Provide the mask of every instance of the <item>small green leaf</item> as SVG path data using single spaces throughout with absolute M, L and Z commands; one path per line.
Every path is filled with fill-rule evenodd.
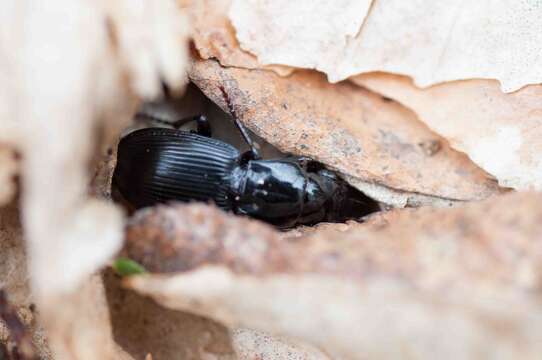
M 130 259 L 126 258 L 119 258 L 114 261 L 112 268 L 120 275 L 123 276 L 128 276 L 138 274 L 147 273 L 144 267 L 138 263 Z

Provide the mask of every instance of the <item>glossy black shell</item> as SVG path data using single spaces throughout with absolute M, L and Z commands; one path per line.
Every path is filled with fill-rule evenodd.
M 118 147 L 117 164 L 113 177 L 113 184 L 127 201 L 134 207 L 139 208 L 165 202 L 174 199 L 180 201 L 213 201 L 224 210 L 231 210 L 232 206 L 229 191 L 233 169 L 238 165 L 240 153 L 235 147 L 221 141 L 184 131 L 165 128 L 145 128 L 131 133 L 120 140 Z
M 349 185 L 335 174 L 321 166 L 307 166 L 306 161 L 295 157 L 271 160 L 246 160 L 235 147 L 216 139 L 180 130 L 165 128 L 145 128 L 131 133 L 120 140 L 118 148 L 117 163 L 113 176 L 113 186 L 132 207 L 139 208 L 175 200 L 187 202 L 192 201 L 213 202 L 223 210 L 260 219 L 281 228 L 288 228 L 300 224 L 310 225 L 323 221 L 341 221 L 358 218 L 379 209 L 376 203 Z
M 241 166 L 240 171 L 243 175 L 234 177 L 233 189 L 237 195 L 235 203 L 236 213 L 248 215 L 263 220 L 279 227 L 290 227 L 299 223 L 308 224 L 321 221 L 325 218 L 326 211 L 324 205 L 331 193 L 326 192 L 320 185 L 313 180 L 313 175 L 304 171 L 296 158 L 287 158 L 272 160 L 253 160 Z M 312 196 L 314 192 L 318 192 L 317 196 Z

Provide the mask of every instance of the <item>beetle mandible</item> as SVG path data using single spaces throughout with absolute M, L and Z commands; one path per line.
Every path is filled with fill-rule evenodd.
M 134 131 L 121 139 L 118 146 L 117 161 L 113 177 L 113 185 L 124 199 L 135 209 L 169 201 L 213 201 L 219 208 L 241 215 L 247 215 L 267 222 L 281 228 L 288 228 L 297 225 L 311 225 L 322 221 L 335 222 L 358 218 L 376 210 L 375 202 L 352 187 L 320 163 L 304 157 L 291 157 L 269 160 L 262 159 L 248 133 L 238 118 L 232 102 L 224 88 L 220 87 L 233 120 L 250 150 L 242 153 L 231 145 L 211 137 L 211 128 L 206 118 L 202 115 L 173 122 L 150 118 L 155 121 L 165 123 L 175 128 L 146 128 Z M 195 121 L 198 127 L 195 132 L 182 131 L 178 128 L 190 121 Z

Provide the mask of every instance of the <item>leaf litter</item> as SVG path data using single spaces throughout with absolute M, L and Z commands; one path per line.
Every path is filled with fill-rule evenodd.
M 21 174 L 24 228 L 29 240 L 31 285 L 25 272 L 4 272 L 9 296 L 22 312 L 35 299 L 41 323 L 29 322 L 39 353 L 48 354 L 40 325 L 44 325 L 56 359 L 130 358 L 136 355 L 159 358 L 160 341 L 154 343 L 154 352 L 146 346 L 157 340 L 156 334 L 176 330 L 159 340 L 171 341 L 164 354 L 174 354 L 182 348 L 188 356 L 230 359 L 260 356 L 322 359 L 326 358 L 395 357 L 409 353 L 415 357 L 466 358 L 483 354 L 532 359 L 539 353 L 540 313 L 535 294 L 539 285 L 540 194 L 503 194 L 490 172 L 504 185 L 522 189 L 536 186 L 536 110 L 528 100 L 538 86 L 520 90 L 517 97 L 500 95 L 497 84 L 483 80 L 458 83 L 472 98 L 451 97 L 454 83 L 426 93 L 394 77 L 390 82 L 365 76 L 355 79 L 363 88 L 344 83 L 330 85 L 321 75 L 276 64 L 263 65 L 262 56 L 250 54 L 245 31 L 235 22 L 237 34 L 227 17 L 229 1 L 206 2 L 189 10 L 195 20 L 195 49 L 206 61 L 195 58 L 188 75 L 216 104 L 224 105 L 216 86 L 225 85 L 245 125 L 284 152 L 312 156 L 382 203 L 393 206 L 458 205 L 452 209 L 401 209 L 374 215 L 363 223 L 325 224 L 281 234 L 259 222 L 236 218 L 204 205 L 158 208 L 131 220 L 128 234 L 139 226 L 139 245 L 129 238 L 127 250 L 152 270 L 166 273 L 131 277 L 126 285 L 170 308 L 191 313 L 167 310 L 149 302 L 129 308 L 122 290 L 111 297 L 109 280 L 90 275 L 105 264 L 120 245 L 122 218 L 117 210 L 86 198 L 87 159 L 91 157 L 94 140 L 90 138 L 96 117 L 103 119 L 100 151 L 110 147 L 142 98 L 151 98 L 159 92 L 161 78 L 178 90 L 185 83 L 182 41 L 186 35 L 186 25 L 168 5 L 129 6 L 124 2 L 86 7 L 98 22 L 79 23 L 79 31 L 62 34 L 91 53 L 101 54 L 100 60 L 65 56 L 64 66 L 42 64 L 26 74 L 50 37 L 57 31 L 54 10 L 35 23 L 35 41 L 7 34 L 28 15 L 8 2 L 0 30 L 3 58 L 0 121 L 2 143 L 22 154 L 21 166 L 8 155 L 0 159 L 4 202 L 14 197 L 13 174 Z M 336 80 L 378 62 L 378 70 L 403 69 L 421 86 L 468 76 L 496 78 L 507 92 L 537 81 L 538 72 L 522 40 L 513 46 L 518 50 L 494 62 L 471 67 L 462 56 L 454 53 L 472 18 L 458 16 L 459 32 L 452 31 L 445 58 L 426 57 L 442 47 L 442 31 L 426 32 L 434 38 L 417 54 L 411 49 L 419 33 L 403 46 L 401 56 L 390 56 L 390 45 L 369 31 L 400 14 L 423 26 L 418 11 L 433 9 L 437 15 L 427 25 L 449 24 L 449 15 L 436 3 L 393 13 L 406 5 L 391 1 L 343 1 L 344 9 L 358 9 L 323 23 L 323 48 L 351 46 L 362 36 L 370 39 L 348 53 L 371 51 L 372 57 L 345 56 L 338 70 L 327 75 Z M 491 113 L 499 124 L 507 123 L 521 135 L 512 156 L 504 159 L 512 170 L 498 169 L 488 155 L 500 140 L 480 135 L 482 126 L 494 131 L 489 115 L 479 129 L 464 119 L 460 131 L 450 130 L 453 118 L 427 109 L 433 97 L 443 109 L 452 112 L 465 101 L 478 111 L 477 103 L 507 102 L 512 110 L 527 99 L 522 125 L 512 122 L 513 111 L 503 114 L 495 107 Z M 512 30 L 502 43 L 487 42 L 496 54 L 517 33 L 527 33 L 534 23 L 524 10 L 536 10 L 536 4 L 518 3 L 508 23 L 500 5 L 491 12 Z M 107 197 L 112 156 L 107 157 L 90 193 Z M 142 219 L 168 215 L 176 230 L 162 238 L 162 248 L 151 246 L 163 229 Z M 302 60 L 311 62 L 318 53 L 317 33 L 309 34 L 300 30 L 298 36 L 310 36 L 292 55 L 314 50 Z M 2 247 L 21 234 L 20 224 L 2 223 Z M 27 256 L 21 253 L 8 259 L 10 251 L 3 252 L 1 266 L 21 268 Z M 39 98 L 70 75 L 82 81 L 69 82 L 62 93 Z M 59 266 L 81 264 L 66 273 L 56 271 L 49 258 L 53 251 Z M 189 333 L 203 336 L 203 342 L 173 342 Z M 284 2 L 280 16 L 263 20 L 282 21 L 290 15 Z M 129 325 L 135 313 L 143 313 L 137 328 Z M 16 94 L 29 107 L 14 108 Z M 83 4 L 65 2 L 57 6 L 75 9 Z M 320 53 L 319 61 L 333 59 L 333 52 Z M 495 23 L 488 22 L 486 30 L 494 37 Z M 226 325 L 229 329 L 193 314 L 200 314 Z M 43 180 L 50 181 L 49 193 L 43 192 Z M 47 137 L 28 137 L 29 129 Z M 476 135 L 488 150 L 480 152 Z M 472 47 L 481 40 L 474 31 Z M 215 326 L 216 332 L 210 338 L 206 330 Z M 111 315 L 112 301 L 120 304 Z M 58 220 L 68 214 L 72 222 Z M 312 19 L 326 15 L 311 12 Z M 265 41 L 276 41 L 272 32 Z M 22 54 L 20 65 L 13 54 Z M 468 205 L 463 202 L 488 199 Z M 289 38 L 281 44 L 292 46 Z M 126 309 L 130 316 L 119 316 Z

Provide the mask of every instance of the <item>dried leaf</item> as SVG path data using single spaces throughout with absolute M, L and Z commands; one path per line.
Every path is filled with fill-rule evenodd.
M 224 217 L 222 211 L 214 207 L 210 210 L 207 206 L 199 203 L 189 207 L 179 205 L 172 207 L 161 205 L 138 211 L 127 223 L 125 252 L 128 257 L 138 262 L 151 273 L 184 271 L 207 264 L 229 264 L 235 267 L 235 271 L 254 273 L 266 273 L 285 266 L 282 262 L 282 239 L 278 238 L 274 229 L 266 224 L 254 221 L 248 221 L 240 217 Z M 240 236 L 247 240 L 243 246 L 234 240 Z M 162 230 L 169 226 L 172 230 L 166 233 Z M 149 241 L 149 237 L 153 237 L 153 241 Z M 197 234 L 197 240 L 192 236 Z M 244 226 L 239 226 L 241 221 Z
M 283 64 L 300 68 L 321 69 L 321 64 L 336 63 L 338 54 L 346 47 L 349 39 L 355 37 L 359 32 L 373 0 L 342 0 L 331 2 L 323 0 L 308 0 L 291 2 L 287 0 L 268 2 L 232 0 L 228 13 L 238 39 L 241 43 L 241 48 L 259 56 L 255 64 Z M 274 19 L 264 19 L 270 14 Z M 255 42 L 256 38 L 263 40 Z M 269 38 L 264 34 L 270 34 Z
M 235 36 L 235 32 L 227 16 L 227 11 L 230 6 L 230 0 L 197 0 L 191 2 L 189 9 L 193 25 L 193 40 L 196 48 L 200 56 L 204 59 L 216 59 L 224 66 L 242 67 L 250 69 L 263 68 L 274 71 L 278 74 L 284 76 L 291 74 L 293 69 L 289 67 L 272 65 L 264 66 L 259 63 L 255 56 L 242 50 L 239 45 Z
M 482 149 L 478 151 L 469 151 L 475 145 L 463 146 L 456 140 L 456 131 L 439 131 L 443 126 L 438 125 L 449 123 L 440 121 L 441 116 L 433 117 L 438 120 L 428 119 L 419 114 L 424 121 L 434 130 L 445 137 L 449 134 L 449 139 L 454 147 L 458 149 L 474 155 L 474 161 L 487 171 L 497 176 L 500 180 L 502 185 L 522 189 L 530 188 L 534 182 L 535 184 L 534 188 L 538 188 L 537 181 L 541 172 L 537 163 L 536 157 L 530 154 L 536 154 L 536 145 L 532 147 L 533 141 L 522 142 L 515 134 L 511 135 L 518 140 L 514 143 L 522 150 L 517 150 L 523 153 L 518 162 L 518 156 L 511 155 L 512 152 L 508 152 L 501 157 L 492 156 L 495 152 L 499 152 L 503 147 L 498 144 L 499 139 L 507 139 L 506 135 L 497 136 L 496 141 L 481 142 L 476 148 Z M 277 52 L 289 43 L 285 39 L 297 42 L 281 55 L 283 55 L 290 60 L 292 54 L 304 53 L 295 59 L 303 64 L 295 64 L 296 66 L 309 67 L 315 67 L 308 64 L 313 60 L 312 55 L 319 61 L 323 61 L 330 56 L 331 51 L 318 52 L 313 50 L 307 51 L 308 47 L 320 45 L 321 42 L 311 42 L 310 39 L 318 39 L 322 34 L 315 30 L 313 26 L 301 26 L 303 29 L 296 31 L 291 31 L 290 26 L 300 26 L 298 22 L 289 22 L 289 24 L 281 25 L 272 29 L 273 32 L 281 33 L 279 44 L 275 44 L 265 51 Z M 238 2 L 233 5 L 230 11 L 231 16 L 233 20 L 238 19 L 245 21 L 250 20 L 252 14 L 247 14 L 248 9 L 247 6 L 265 7 L 265 10 L 280 12 L 280 16 L 273 17 L 271 21 L 284 22 L 299 13 L 298 8 L 295 12 L 287 6 L 295 7 L 304 5 L 298 2 L 294 4 L 278 4 L 275 2 L 269 4 L 257 3 L 250 3 L 253 5 L 248 5 L 244 2 Z M 466 130 L 475 138 L 479 137 L 481 132 L 485 131 L 486 127 L 479 126 L 480 130 L 472 129 L 473 124 L 478 124 L 478 121 L 471 121 L 470 119 L 479 116 L 486 118 L 496 118 L 500 117 L 499 111 L 503 111 L 500 107 L 490 106 L 487 110 L 480 113 L 477 107 L 472 108 L 461 105 L 460 101 L 472 101 L 473 97 L 464 96 L 458 101 L 458 110 L 463 111 L 468 108 L 470 113 L 467 117 L 459 117 L 455 116 L 454 119 L 468 119 L 471 126 Z M 491 95 L 490 100 L 496 99 L 503 100 L 512 108 L 516 111 L 533 114 L 536 113 L 536 106 L 525 106 L 525 103 L 520 99 L 510 97 L 504 100 L 502 95 L 497 93 L 493 88 L 490 91 Z M 215 7 L 215 11 L 222 16 L 221 24 L 214 24 L 217 32 L 223 31 L 232 26 L 223 17 L 226 10 L 223 3 L 223 7 Z M 258 65 L 253 63 L 249 66 L 238 61 L 227 62 L 222 60 L 223 56 L 217 56 L 223 65 L 253 68 L 258 67 L 262 68 L 264 65 Z M 224 53 L 235 53 L 242 52 L 239 48 L 236 42 L 233 40 L 225 43 Z M 340 31 L 336 31 L 331 33 L 324 33 L 327 36 L 339 35 L 332 44 L 344 43 L 344 34 Z M 260 34 L 252 34 L 260 29 L 261 21 L 254 27 L 247 27 L 245 30 L 253 37 L 259 38 Z M 523 126 L 519 131 L 523 134 L 518 137 L 527 138 L 530 134 L 533 138 L 537 137 L 536 131 L 531 131 L 524 135 Z M 432 109 L 431 113 L 442 114 L 438 106 L 430 106 L 431 102 L 429 99 L 428 104 Z M 266 46 L 268 41 L 272 41 L 268 35 L 269 31 L 266 30 L 265 41 L 259 43 L 260 46 Z M 208 58 L 204 53 L 211 47 L 202 44 L 200 51 L 204 58 Z M 339 18 L 328 11 L 322 11 L 321 16 L 328 16 L 333 19 Z M 459 96 L 463 93 L 461 88 L 455 91 L 450 87 L 451 96 L 455 95 Z M 418 65 L 421 61 L 415 60 L 417 66 L 412 66 L 408 65 L 410 69 L 421 69 Z M 418 56 L 419 43 L 417 43 L 413 56 Z M 393 92 L 393 90 L 388 90 L 384 89 L 380 86 L 384 94 Z M 363 61 L 370 61 L 373 57 L 369 56 L 365 56 Z M 422 11 L 428 7 L 421 6 L 416 9 Z M 483 98 L 475 97 L 473 98 L 483 102 Z M 431 6 L 448 6 L 446 5 L 432 4 Z M 392 43 L 393 49 L 397 48 L 396 43 Z M 376 42 L 378 46 L 383 42 L 379 40 Z M 423 26 L 427 22 L 417 22 Z M 375 49 L 371 49 L 371 54 L 375 53 Z M 392 58 L 403 59 L 394 55 Z M 530 124 L 524 127 L 530 127 L 531 122 L 524 122 Z M 495 130 L 497 134 L 503 130 Z M 534 151 L 526 148 L 528 147 L 534 148 Z M 281 34 L 282 31 L 287 32 L 287 34 Z M 411 10 L 416 10 L 413 5 Z M 479 91 L 486 91 L 483 88 Z M 375 9 L 379 8 L 375 4 Z M 533 128 L 537 128 L 536 123 Z M 515 129 L 510 130 L 515 133 Z M 364 28 L 368 27 L 367 23 Z M 243 36 L 240 32 L 239 36 Z
M 468 85 L 462 82 L 457 82 L 422 91 L 414 99 L 415 87 L 402 80 L 398 86 L 382 79 L 395 77 L 383 74 L 358 76 L 355 81 L 401 102 L 415 111 L 420 118 L 434 130 L 449 140 L 454 148 L 466 152 L 478 165 L 498 178 L 502 186 L 520 189 L 538 188 L 542 170 L 536 155 L 538 147 L 536 89 L 530 88 L 509 96 L 502 94 L 494 83 L 477 80 Z M 311 26 L 290 19 L 312 7 L 312 16 L 330 17 L 330 24 L 342 17 L 314 4 L 306 4 L 302 2 L 269 3 L 247 2 L 233 2 L 230 12 L 231 20 L 241 22 L 238 27 L 244 27 L 237 34 L 242 41 L 246 37 L 268 55 L 283 56 L 283 60 L 274 58 L 268 63 L 283 63 L 303 67 L 315 68 L 315 63 L 328 62 L 334 72 L 337 63 L 329 57 L 340 56 L 331 51 L 336 45 L 345 43 L 344 30 L 325 30 L 326 25 L 313 27 L 314 22 L 307 21 Z M 438 13 L 447 16 L 454 12 L 440 11 L 451 4 L 395 4 L 375 1 L 370 18 L 363 26 L 363 31 L 370 31 L 369 42 L 375 36 L 374 45 L 369 54 L 358 59 L 347 58 L 346 61 L 372 62 L 380 51 L 391 53 L 384 67 L 370 68 L 398 72 L 395 68 L 386 68 L 398 62 L 407 61 L 403 73 L 412 75 L 411 71 L 425 72 L 430 76 L 436 75 L 419 64 L 431 65 L 436 57 L 426 55 L 420 48 L 420 43 L 435 49 L 435 43 L 394 41 L 405 33 L 386 33 L 386 39 L 381 38 L 384 33 L 378 29 L 391 26 L 385 22 L 391 17 L 399 17 L 398 24 L 391 27 L 401 29 L 407 17 L 419 26 L 427 26 L 432 29 L 418 36 L 415 29 L 409 38 L 416 39 L 420 36 L 439 36 L 438 31 L 446 31 L 447 22 L 441 22 L 432 15 L 424 17 L 423 21 L 416 21 L 416 16 L 424 16 L 424 11 L 430 12 L 433 7 L 438 8 Z M 223 17 L 227 8 L 224 3 L 221 7 L 215 7 L 215 16 L 222 17 L 221 24 L 215 24 L 215 31 L 223 32 L 232 25 Z M 244 53 L 233 39 L 226 43 L 224 53 Z M 252 68 L 265 67 L 253 63 L 249 66 L 235 61 L 228 63 L 218 56 L 223 65 Z M 503 56 L 529 56 L 528 52 L 512 52 L 507 44 L 507 50 L 499 53 Z M 261 27 L 268 26 L 267 21 L 281 24 L 265 30 L 263 41 L 259 41 L 262 36 Z M 500 12 L 504 6 L 528 7 L 533 4 L 503 4 L 495 11 Z M 476 27 L 471 30 L 487 37 L 486 28 Z M 255 18 L 260 19 L 268 11 L 275 15 L 253 24 Z M 521 11 L 517 13 L 510 12 L 506 15 L 517 19 L 525 15 Z M 449 61 L 455 72 L 459 66 L 456 57 Z M 508 144 L 510 137 L 515 139 L 515 150 L 510 151 Z M 321 37 L 335 39 L 328 45 L 319 41 Z M 408 57 L 396 55 L 397 48 L 409 53 Z M 515 36 L 513 42 L 518 46 L 523 46 L 527 43 L 520 41 Z M 199 54 L 204 54 L 211 47 L 203 44 Z M 408 11 L 393 11 L 392 6 L 400 6 Z M 491 46 L 503 46 L 499 41 L 487 43 Z M 450 37 L 461 38 L 461 34 L 450 32 Z M 486 61 L 486 66 L 494 66 L 498 62 Z M 512 27 L 524 26 L 520 23 L 506 24 Z M 494 24 L 485 24 L 499 33 Z M 327 49 L 318 51 L 316 47 L 325 45 Z M 365 32 L 353 40 L 351 34 L 349 41 L 357 41 Z M 488 131 L 492 137 L 485 141 L 479 139 L 486 138 Z M 389 50 L 381 48 L 383 43 L 389 45 Z M 518 73 L 514 72 L 512 82 L 517 79 Z M 364 14 L 358 12 L 358 18 L 363 20 Z M 407 16 L 409 11 L 420 13 Z M 502 63 L 503 71 L 510 69 Z M 242 26 L 249 21 L 253 26 Z M 452 48 L 441 54 L 446 56 Z M 361 6 L 362 1 L 351 6 Z M 292 26 L 297 26 L 296 31 L 291 31 Z M 439 106 L 434 106 L 434 100 L 438 101 Z M 465 30 L 453 28 L 457 32 Z M 463 125 L 456 126 L 461 120 Z M 456 56 L 463 56 L 463 51 Z M 473 13 L 467 16 L 477 16 Z M 503 141 L 508 145 L 502 146 Z
M 388 101 L 366 90 L 344 83 L 331 85 L 319 74 L 312 72 L 298 72 L 288 78 L 282 78 L 270 72 L 229 68 L 222 68 L 216 61 L 196 61 L 191 70 L 189 77 L 209 97 L 226 110 L 225 102 L 217 86 L 224 84 L 240 118 L 251 130 L 284 152 L 308 156 L 325 164 L 343 174 L 351 184 L 357 187 L 371 197 L 385 203 L 401 206 L 424 203 L 447 204 L 456 200 L 468 200 L 481 199 L 499 191 L 494 180 L 487 174 L 474 165 L 467 157 L 451 149 L 445 140 L 432 132 L 416 119 L 414 114 L 399 104 Z
M 541 318 L 537 292 L 542 285 L 540 233 L 542 235 L 542 195 L 535 193 L 512 194 L 449 209 L 428 208 L 397 210 L 377 216 L 368 223 L 342 232 L 329 228 L 304 237 L 283 240 L 279 249 L 275 248 L 279 234 L 258 237 L 270 231 L 266 226 L 221 212 L 204 205 L 182 205 L 172 208 L 182 220 L 178 226 L 163 209 L 147 215 L 163 218 L 162 226 L 139 223 L 148 232 L 140 232 L 140 240 L 152 244 L 160 233 L 179 247 L 172 249 L 183 263 L 190 252 L 206 241 L 210 221 L 229 230 L 226 236 L 216 241 L 224 247 L 211 249 L 204 245 L 200 252 L 207 253 L 207 261 L 191 263 L 179 273 L 130 277 L 125 282 L 132 288 L 170 308 L 206 315 L 232 327 L 244 326 L 306 340 L 324 349 L 334 357 L 357 358 L 401 357 L 407 354 L 419 358 L 476 358 L 480 356 L 511 358 L 536 358 L 541 351 L 539 339 L 542 333 Z M 192 230 L 187 239 L 187 222 Z M 256 254 L 253 259 L 243 251 Z M 265 256 L 274 251 L 275 256 Z
M 268 2 L 235 0 L 229 13 L 242 48 L 256 54 L 261 64 L 276 64 L 317 69 L 326 73 L 331 81 L 336 82 L 357 74 L 374 71 L 383 71 L 411 76 L 417 86 L 428 86 L 442 82 L 475 78 L 498 79 L 504 92 L 514 91 L 526 85 L 542 83 L 542 72 L 538 64 L 538 55 L 542 49 L 542 36 L 538 30 L 542 24 L 540 15 L 542 4 L 535 2 L 503 2 L 481 1 L 472 3 L 420 0 L 407 2 L 400 0 L 374 0 L 368 16 L 358 33 L 359 24 L 365 18 L 369 1 L 363 0 L 349 2 L 349 6 L 337 6 L 336 1 L 327 6 L 322 6 L 321 2 L 305 2 L 277 1 Z
M 182 40 L 186 29 L 178 12 L 167 2 L 143 2 L 138 7 L 127 1 L 90 4 L 67 1 L 51 6 L 32 1 L 32 6 L 25 7 L 17 2 L 5 4 L 9 16 L 34 25 L 26 29 L 24 40 L 17 33 L 8 44 L 19 51 L 21 62 L 10 64 L 15 68 L 2 70 L 18 75 L 19 93 L 18 126 L 11 127 L 12 119 L 2 119 L 14 133 L 1 135 L 11 140 L 18 139 L 24 160 L 22 166 L 25 191 L 22 195 L 27 232 L 31 241 L 30 249 L 36 262 L 32 267 L 36 287 L 47 283 L 47 291 L 66 290 L 104 263 L 120 244 L 121 213 L 111 206 L 93 201 L 85 201 L 87 162 L 95 141 L 89 134 L 94 133 L 97 115 L 116 115 L 111 123 L 126 121 L 133 111 L 134 95 L 155 96 L 160 87 L 161 77 L 176 87 L 181 86 L 186 79 L 183 69 L 186 53 Z M 55 253 L 61 261 L 50 263 L 50 252 Z M 85 234 L 85 228 L 100 231 Z M 64 30 L 69 19 L 70 31 Z M 127 83 L 124 78 L 129 74 L 131 82 Z M 97 63 L 102 72 L 95 73 Z M 37 132 L 47 136 L 34 136 Z M 52 53 L 65 55 L 47 56 Z M 77 114 L 77 122 L 72 118 Z
M 53 4 L 32 0 L 21 1 L 9 0 L 0 4 L 0 58 L 4 66 L 0 68 L 0 93 L 6 96 L 7 107 L 0 112 L 0 140 L 20 151 L 22 158 L 21 170 L 23 191 L 21 195 L 25 235 L 30 258 L 30 272 L 33 290 L 43 322 L 50 336 L 50 344 L 58 359 L 116 359 L 120 356 L 107 330 L 108 318 L 95 314 L 97 319 L 87 319 L 87 312 L 100 310 L 98 285 L 85 283 L 89 276 L 106 263 L 121 246 L 123 214 L 112 204 L 88 197 L 88 165 L 92 151 L 106 141 L 118 137 L 120 130 L 131 117 L 138 99 L 156 96 L 161 90 L 162 80 L 173 89 L 182 89 L 186 81 L 187 32 L 186 21 L 172 2 L 146 0 L 135 3 L 129 0 L 88 2 L 63 0 Z M 106 134 L 98 138 L 99 130 L 106 130 Z
M 533 189 L 542 190 L 542 160 L 539 155 L 542 151 L 542 120 L 539 115 L 542 110 L 539 99 L 542 94 L 542 86 L 530 86 L 511 94 L 503 94 L 495 81 L 481 80 L 462 81 L 438 85 L 427 89 L 418 89 L 405 77 L 378 73 L 359 76 L 351 79 L 356 83 L 396 100 L 413 110 L 429 127 L 449 140 L 453 147 L 466 153 L 474 162 L 497 178 L 501 186 L 512 187 L 518 189 Z

